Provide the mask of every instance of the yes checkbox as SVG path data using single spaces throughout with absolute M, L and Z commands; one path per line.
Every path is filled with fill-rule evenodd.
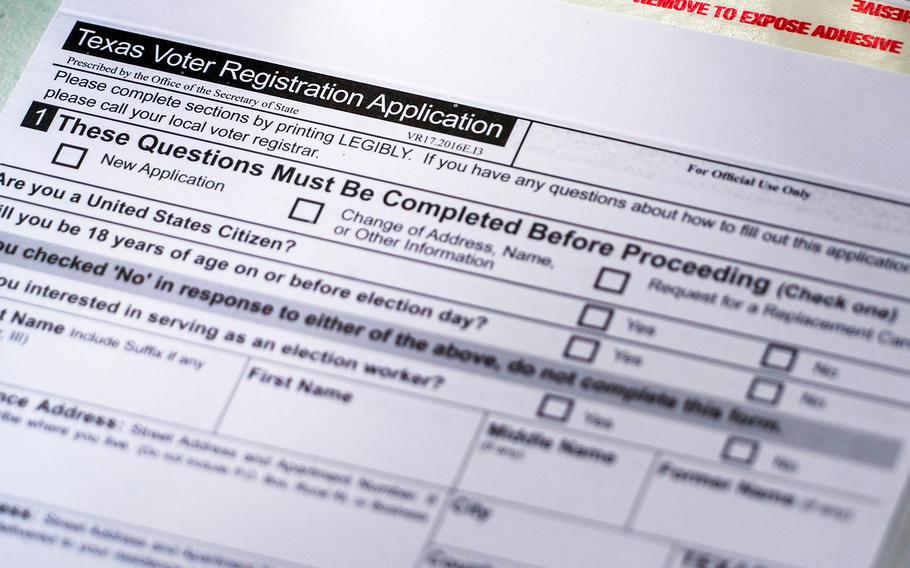
M 324 208 L 324 203 L 298 197 L 293 206 L 288 218 L 306 223 L 316 224 Z
M 574 400 L 568 397 L 548 393 L 543 396 L 537 411 L 537 416 L 546 419 L 562 422 L 566 422 L 571 414 L 574 404 Z
M 578 321 L 577 325 L 581 327 L 585 327 L 602 331 L 607 331 L 613 316 L 613 309 L 595 305 L 589 304 L 584 306 Z
M 573 335 L 568 341 L 563 354 L 564 358 L 588 363 L 593 362 L 596 356 L 600 346 L 600 342 L 590 338 Z
M 778 344 L 770 343 L 766 348 L 761 361 L 761 366 L 785 372 L 790 372 L 793 368 L 797 358 L 798 353 L 797 349 L 787 346 Z
M 727 440 L 722 450 L 721 457 L 726 461 L 744 465 L 751 465 L 754 463 L 759 451 L 759 442 L 753 439 L 745 438 L 737 436 L 730 436 Z
M 630 276 L 628 272 L 602 267 L 594 284 L 594 289 L 619 294 L 624 293 Z
M 784 383 L 775 379 L 763 377 L 754 377 L 747 393 L 747 399 L 771 405 L 775 405 L 779 402 L 784 390 Z
M 89 149 L 61 143 L 50 163 L 74 169 L 79 169 L 83 163 Z

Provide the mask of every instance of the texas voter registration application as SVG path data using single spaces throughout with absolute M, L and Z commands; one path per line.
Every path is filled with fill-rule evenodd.
M 905 137 L 910 87 L 904 74 L 647 21 L 586 6 L 541 0 L 363 3 L 267 1 L 70 0 L 53 21 L 0 118 L 0 564 L 13 567 L 362 568 L 864 568 L 899 565 L 910 457 L 910 202 Z

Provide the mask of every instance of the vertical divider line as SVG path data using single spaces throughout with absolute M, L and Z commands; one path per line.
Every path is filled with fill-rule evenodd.
M 518 156 L 529 133 L 535 122 L 531 121 L 530 120 L 528 126 L 516 150 L 512 160 L 509 165 L 514 166 Z
M 414 568 L 418 568 L 431 544 L 434 540 L 450 502 L 466 470 L 471 457 L 475 449 L 477 441 L 489 417 L 489 411 L 483 411 L 470 443 L 454 476 L 446 491 L 445 497 L 440 503 L 438 512 L 434 521 L 427 534 L 427 536 L 413 565 Z
M 228 409 L 233 401 L 233 400 L 241 382 L 252 360 L 252 356 L 247 356 L 244 364 L 224 405 L 217 419 L 214 427 L 212 430 L 213 433 L 217 433 L 226 414 Z
M 657 463 L 661 458 L 662 452 L 657 451 L 652 459 L 651 463 L 643 480 L 629 513 L 623 526 L 626 531 L 632 530 L 632 526 L 637 518 L 637 516 L 642 505 L 652 480 Z

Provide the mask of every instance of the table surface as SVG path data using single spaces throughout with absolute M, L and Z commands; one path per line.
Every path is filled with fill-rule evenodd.
M 44 30 L 58 7 L 60 0 L 0 0 L 0 52 L 0 108 L 4 104 L 17 79 L 37 44 Z

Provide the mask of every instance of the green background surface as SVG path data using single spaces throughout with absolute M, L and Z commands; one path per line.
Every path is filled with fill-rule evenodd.
M 1 109 L 38 42 L 44 30 L 60 4 L 60 0 L 0 0 L 0 107 Z

